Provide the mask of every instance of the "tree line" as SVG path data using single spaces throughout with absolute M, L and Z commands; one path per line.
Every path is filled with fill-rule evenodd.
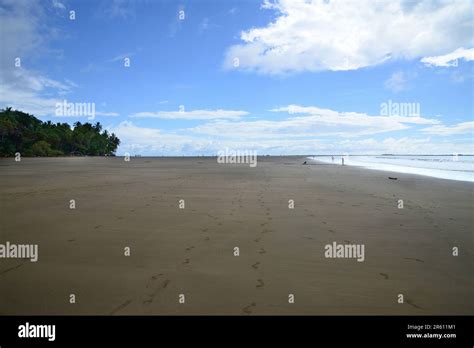
M 24 156 L 54 156 L 77 155 L 102 156 L 114 156 L 120 141 L 114 133 L 109 134 L 107 130 L 102 131 L 102 125 L 98 122 L 94 124 L 88 123 L 75 122 L 72 129 L 68 123 L 57 123 L 55 124 L 50 121 L 44 122 L 27 113 L 8 107 L 0 111 L 0 156 L 14 156 L 17 152 Z

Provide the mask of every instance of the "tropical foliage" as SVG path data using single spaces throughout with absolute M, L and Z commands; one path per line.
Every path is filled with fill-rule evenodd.
M 57 123 L 55 124 L 50 121 L 43 122 L 30 114 L 8 108 L 0 110 L 0 156 L 13 156 L 18 152 L 23 156 L 46 156 L 81 155 L 99 156 L 114 155 L 120 141 L 114 133 L 110 134 L 106 130 L 102 131 L 102 126 L 98 121 L 96 124 L 75 122 L 72 129 L 68 123 Z

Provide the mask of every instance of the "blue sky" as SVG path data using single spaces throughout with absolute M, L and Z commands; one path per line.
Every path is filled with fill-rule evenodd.
M 117 154 L 168 155 L 212 155 L 226 148 L 238 150 L 256 150 L 260 154 L 280 154 L 473 153 L 473 64 L 474 56 L 472 1 L 389 1 L 376 4 L 372 1 L 217 1 L 145 1 L 83 1 L 61 0 L 27 1 L 0 0 L 0 33 L 2 37 L 0 107 L 11 106 L 31 113 L 43 120 L 58 122 L 100 122 L 123 141 Z M 58 116 L 56 106 L 65 100 L 70 103 L 94 103 L 96 114 L 92 121 L 88 115 Z M 402 111 L 383 114 L 381 105 L 390 103 L 401 107 Z M 420 114 L 407 114 L 404 106 L 417 104 Z M 21 58 L 20 66 L 15 65 L 15 58 Z

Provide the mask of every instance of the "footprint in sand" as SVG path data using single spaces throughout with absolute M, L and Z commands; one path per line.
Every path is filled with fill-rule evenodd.
M 389 279 L 389 278 L 388 274 L 382 273 L 378 273 L 385 278 L 385 280 Z
M 76 240 L 74 239 L 70 239 L 66 241 L 70 242 L 74 242 Z
M 151 304 L 156 296 L 160 291 L 161 289 L 165 289 L 168 285 L 171 282 L 169 281 L 171 280 L 168 279 L 164 280 L 160 287 L 156 288 L 152 293 L 148 294 L 148 299 L 141 302 L 144 304 Z
M 129 305 L 132 301 L 133 300 L 129 299 L 125 301 L 125 302 L 121 304 L 110 312 L 109 315 L 112 315 Z
M 263 254 L 267 252 L 262 248 L 261 248 L 259 252 L 259 254 Z
M 260 264 L 260 262 L 256 262 L 256 263 L 252 265 L 252 268 L 257 269 L 258 269 L 258 268 Z
M 160 274 L 158 274 L 151 276 L 146 286 L 146 288 L 148 288 L 152 286 L 154 281 L 159 277 L 163 275 L 161 272 Z
M 97 229 L 103 226 L 101 225 L 97 225 L 93 227 L 95 228 L 93 229 Z
M 257 303 L 253 302 L 251 304 L 243 308 L 242 311 L 247 314 L 251 314 L 252 313 L 251 308 L 256 306 L 256 304 Z
M 406 299 L 406 301 L 405 299 L 406 303 L 418 309 L 423 309 L 423 308 L 417 305 L 410 299 Z
M 208 228 L 204 228 L 200 231 L 205 232 L 209 231 L 208 230 Z
M 18 268 L 24 265 L 24 263 L 20 264 L 19 264 L 15 266 L 8 268 L 0 272 L 0 275 L 4 274 L 10 271 Z
M 410 260 L 418 262 L 424 263 L 424 261 L 420 259 L 416 258 L 405 258 L 406 260 Z
M 331 229 L 327 230 L 332 233 L 335 233 L 335 231 Z
M 260 236 L 259 238 L 254 239 L 255 242 L 259 242 L 261 240 Z
M 206 237 L 205 240 L 205 241 L 209 241 L 210 239 L 210 237 Z
M 259 283 L 255 286 L 258 288 L 264 287 L 264 283 L 262 279 L 258 279 L 257 282 Z
M 155 275 L 151 277 L 152 280 L 156 280 L 157 279 L 159 275 Z
M 184 250 L 189 251 L 195 248 L 194 246 L 191 246 L 187 248 Z
M 185 259 L 185 261 L 181 264 L 189 264 L 190 263 L 190 259 L 189 258 Z

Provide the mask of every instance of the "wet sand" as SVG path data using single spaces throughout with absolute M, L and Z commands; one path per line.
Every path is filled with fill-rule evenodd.
M 0 314 L 230 314 L 234 315 L 263 314 L 441 314 L 474 314 L 473 184 L 412 175 L 317 163 L 302 165 L 304 157 L 258 157 L 258 166 L 218 164 L 215 158 L 141 158 L 126 162 L 121 158 L 23 158 L 20 163 L 10 159 L 0 159 L 0 243 L 39 244 L 39 260 L 35 263 L 28 260 L 0 258 Z M 365 260 L 324 258 L 324 246 L 333 242 L 365 245 Z M 77 303 L 69 304 L 70 294 L 75 294 Z M 398 294 L 404 294 L 404 304 L 397 303 Z M 459 247 L 459 256 L 451 255 L 454 246 Z M 185 304 L 178 303 L 180 293 L 185 295 Z M 70 199 L 75 199 L 76 209 L 70 209 Z M 294 209 L 287 208 L 289 199 L 294 200 Z M 398 199 L 403 199 L 404 209 L 398 209 Z M 124 256 L 125 247 L 130 247 L 131 256 Z M 288 303 L 288 294 L 294 294 L 294 303 Z M 234 256 L 234 247 L 239 247 L 240 256 Z M 181 198 L 185 204 L 184 210 L 179 208 Z

